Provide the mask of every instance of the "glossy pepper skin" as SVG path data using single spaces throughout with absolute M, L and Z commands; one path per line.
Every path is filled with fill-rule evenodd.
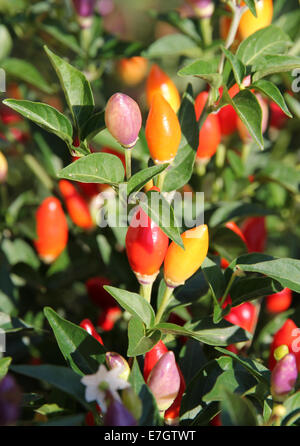
M 115 306 L 109 307 L 107 308 L 102 311 L 98 319 L 97 325 L 104 331 L 111 331 L 113 328 L 117 320 L 121 317 L 122 313 L 121 308 L 117 305 L 113 305 Z
M 145 134 L 151 156 L 155 164 L 171 163 L 174 159 L 178 150 L 181 138 L 181 128 L 177 116 L 169 104 L 160 93 L 156 93 L 153 97 L 146 124 Z
M 239 25 L 238 32 L 242 40 L 246 39 L 249 36 L 260 29 L 265 27 L 271 24 L 273 16 L 273 0 L 260 0 L 255 2 L 256 6 L 257 17 L 254 16 L 249 9 L 243 14 Z M 241 3 L 244 4 L 244 2 Z
M 219 145 L 221 141 L 221 132 L 219 120 L 218 116 L 214 114 L 209 114 L 203 124 L 199 133 L 199 143 L 197 151 L 197 159 L 208 160 L 215 154 Z M 207 100 L 209 92 L 203 91 L 197 97 L 195 101 L 195 105 L 196 119 L 199 120 Z
M 288 117 L 277 104 L 273 101 L 271 101 L 270 104 L 270 127 L 272 127 L 279 130 L 283 128 L 284 127 L 286 122 L 289 118 Z
M 97 332 L 94 326 L 90 320 L 89 319 L 85 319 L 80 323 L 80 327 L 87 331 L 90 335 L 94 337 L 102 346 L 104 345 L 103 341 L 101 337 Z
M 144 366 L 143 373 L 145 382 L 147 382 L 150 373 L 153 368 L 158 361 L 164 354 L 168 352 L 168 350 L 164 343 L 160 340 L 150 351 L 145 354 L 144 362 Z
M 185 231 L 181 236 L 185 249 L 183 249 L 174 242 L 171 243 L 167 251 L 164 263 L 164 275 L 166 283 L 169 287 L 175 287 L 184 284 L 186 280 L 190 278 L 200 267 L 206 257 L 208 250 L 209 237 L 208 234 L 208 229 L 206 225 L 201 225 L 192 229 Z
M 105 112 L 105 123 L 107 128 L 113 137 L 125 148 L 132 148 L 136 143 L 142 123 L 142 118 L 140 109 L 137 103 L 128 95 L 121 93 L 116 93 L 111 96 L 106 105 Z
M 246 240 L 247 248 L 249 253 L 258 252 L 264 252 L 266 246 L 267 232 L 266 228 L 265 217 L 253 217 L 246 219 L 242 225 L 241 229 L 244 236 Z
M 225 225 L 225 227 L 231 230 L 237 235 L 238 235 L 245 244 L 246 246 L 246 240 L 244 235 L 239 227 L 235 223 L 231 221 L 232 222 L 227 222 Z M 229 262 L 224 258 L 221 258 L 221 268 L 225 269 L 229 266 Z
M 35 247 L 41 259 L 46 263 L 51 263 L 59 256 L 66 247 L 68 239 L 68 228 L 67 221 L 60 202 L 57 198 L 51 196 L 44 200 L 39 207 L 36 213 L 36 223 L 37 239 L 34 241 Z
M 8 172 L 8 165 L 7 160 L 3 153 L 0 150 L 0 184 L 4 183 L 6 180 Z
M 148 105 L 150 107 L 155 94 L 160 93 L 169 104 L 172 108 L 175 113 L 179 110 L 180 104 L 180 96 L 177 88 L 169 76 L 155 63 L 151 68 L 150 72 L 147 79 L 146 88 L 146 93 Z
M 59 180 L 59 188 L 60 192 L 64 199 L 70 217 L 75 224 L 80 227 L 84 229 L 91 229 L 94 225 L 87 203 L 77 190 L 73 184 L 67 180 Z
M 231 308 L 230 313 L 223 318 L 233 324 L 239 326 L 248 332 L 253 333 L 256 325 L 257 319 L 257 309 L 254 304 L 250 302 L 246 302 L 242 304 Z M 231 303 L 231 299 L 232 298 L 228 297 L 225 302 L 225 308 L 227 303 Z
M 274 352 L 279 346 L 286 345 L 288 348 L 290 353 L 292 353 L 295 355 L 297 364 L 298 371 L 300 371 L 300 352 L 299 340 L 299 330 L 293 320 L 287 319 L 283 325 L 275 334 L 270 348 L 269 365 L 269 369 L 273 370 L 276 364 L 276 360 L 274 357 Z
M 279 360 L 275 366 L 272 372 L 271 377 L 271 389 L 272 395 L 275 400 L 279 402 L 283 402 L 287 398 L 289 394 L 293 389 L 296 383 L 298 375 L 297 365 L 295 356 L 293 353 L 289 353 Z
M 182 398 L 186 388 L 185 380 L 181 371 L 179 367 L 177 365 L 180 378 L 180 385 L 178 393 L 173 403 L 165 412 L 164 416 L 164 420 L 167 425 L 173 425 L 171 426 L 177 425 L 179 424 L 180 412 L 180 410 Z
M 132 219 L 129 227 L 127 231 L 125 243 L 128 260 L 132 269 L 141 283 L 151 283 L 156 277 L 162 264 L 167 251 L 169 240 L 167 236 L 154 221 L 152 221 L 146 213 L 139 207 Z
M 148 63 L 147 59 L 142 57 L 136 56 L 129 58 L 123 58 L 118 61 L 116 67 L 118 75 L 122 82 L 126 85 L 130 86 L 134 86 L 138 84 L 145 78 L 147 71 Z
M 269 312 L 275 314 L 285 311 L 289 308 L 292 302 L 292 291 L 288 288 L 284 288 L 282 291 L 271 295 L 267 296 L 266 301 L 266 307 L 268 311 Z

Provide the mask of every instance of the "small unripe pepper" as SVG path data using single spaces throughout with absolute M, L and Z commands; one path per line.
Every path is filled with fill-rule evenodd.
M 147 383 L 153 394 L 156 400 L 157 406 L 160 411 L 164 411 L 168 409 L 173 403 L 179 391 L 180 385 L 180 377 L 175 359 L 174 353 L 170 351 L 163 355 L 152 369 L 148 378 Z
M 147 70 L 148 63 L 147 59 L 142 57 L 136 56 L 129 58 L 123 58 L 118 61 L 116 66 L 117 72 L 119 77 L 123 83 L 129 86 L 133 86 L 138 84 L 145 78 Z
M 104 426 L 136 426 L 137 422 L 133 416 L 121 402 L 115 399 L 111 399 L 109 406 L 104 418 Z
M 150 107 L 155 94 L 160 93 L 169 104 L 172 108 L 175 113 L 179 110 L 180 104 L 180 96 L 177 88 L 169 76 L 156 64 L 153 64 L 147 79 L 146 91 L 148 106 Z
M 68 228 L 67 221 L 60 202 L 56 197 L 48 197 L 40 205 L 36 213 L 36 224 L 37 238 L 34 242 L 37 251 L 41 259 L 46 263 L 51 263 L 60 255 L 67 245 L 68 237 Z
M 67 180 L 59 180 L 59 188 L 60 192 L 64 199 L 70 217 L 75 224 L 80 227 L 84 229 L 91 229 L 94 225 L 87 203 L 84 199 L 76 189 L 72 183 Z
M 128 362 L 120 354 L 113 352 L 107 352 L 105 356 L 107 367 L 111 370 L 117 367 L 120 368 L 120 372 L 119 377 L 127 381 L 129 377 L 130 373 L 130 368 Z
M 94 337 L 101 345 L 104 345 L 103 341 L 100 335 L 99 335 L 91 321 L 89 319 L 85 319 L 80 323 L 80 327 L 87 331 L 90 335 Z
M 167 251 L 164 263 L 164 275 L 167 286 L 174 288 L 185 283 L 185 281 L 191 277 L 200 267 L 206 257 L 208 250 L 208 244 L 209 240 L 208 233 L 208 229 L 206 225 L 201 225 L 192 229 L 185 231 L 181 236 L 185 249 L 183 249 L 174 242 L 171 243 Z
M 142 284 L 148 284 L 153 283 L 158 274 L 166 254 L 168 247 L 169 240 L 167 236 L 154 221 L 152 221 L 146 213 L 142 209 L 138 208 L 131 221 L 127 231 L 125 243 L 127 255 L 130 265 L 138 280 Z
M 177 116 L 169 104 L 160 93 L 156 93 L 153 97 L 146 124 L 145 134 L 151 156 L 155 164 L 171 163 L 174 159 L 178 150 L 181 138 L 181 128 Z
M 123 147 L 128 149 L 133 147 L 136 144 L 142 123 L 142 118 L 140 109 L 137 103 L 132 98 L 125 94 L 121 93 L 116 93 L 108 100 L 105 111 L 105 122 L 107 128 L 111 134 Z
M 73 2 L 74 8 L 78 17 L 78 21 L 81 28 L 90 28 L 92 24 L 92 20 L 94 9 L 95 4 L 95 0 L 73 0 Z
M 272 372 L 271 379 L 271 390 L 273 398 L 277 401 L 281 402 L 285 400 L 294 387 L 298 376 L 298 372 L 297 367 L 296 358 L 294 354 L 291 353 L 286 355 L 281 359 L 277 363 L 274 368 Z

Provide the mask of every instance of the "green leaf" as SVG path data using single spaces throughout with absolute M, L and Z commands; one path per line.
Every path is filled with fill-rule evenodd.
M 163 187 L 163 192 L 170 192 L 179 189 L 188 183 L 192 175 L 193 171 L 194 161 L 195 163 L 196 152 L 188 145 L 180 148 L 179 149 L 175 158 L 167 172 L 164 182 Z
M 39 258 L 37 257 L 36 253 L 30 245 L 21 239 L 9 240 L 11 239 L 4 239 L 2 244 L 2 248 L 11 266 L 15 265 L 19 263 L 24 263 L 35 269 L 35 270 L 39 268 L 40 264 Z
M 291 40 L 287 34 L 279 28 L 273 25 L 271 25 L 252 34 L 246 39 L 241 43 L 237 51 L 236 56 L 246 65 L 252 65 L 258 60 L 263 57 L 267 55 L 274 54 L 281 54 L 286 52 L 286 51 L 292 44 Z
M 147 194 L 147 199 L 140 201 L 139 205 L 144 211 L 162 230 L 167 236 L 177 244 L 184 249 L 184 247 L 177 224 L 172 206 L 167 202 L 163 195 L 155 191 L 149 191 Z
M 86 140 L 88 141 L 94 137 L 101 131 L 106 128 L 105 127 L 105 113 L 106 112 L 102 111 L 92 115 L 86 122 L 83 126 L 81 132 L 80 136 L 82 141 Z
M 256 9 L 255 0 L 245 0 L 245 3 L 248 7 L 252 14 L 256 17 L 257 17 L 257 13 Z
M 149 337 L 145 335 L 145 328 L 143 322 L 137 317 L 132 317 L 129 322 L 128 329 L 128 334 L 129 344 L 127 352 L 127 356 L 131 357 L 135 357 L 144 354 L 152 349 L 159 341 L 161 337 L 161 334 L 159 330 L 153 332 Z
M 0 61 L 4 59 L 10 54 L 13 44 L 13 42 L 10 34 L 7 28 L 7 27 L 2 24 L 0 26 L 0 39 L 1 43 L 0 54 Z
M 72 137 L 73 131 L 72 126 L 70 122 L 63 114 L 59 112 L 54 108 L 46 104 L 24 100 L 19 100 L 7 99 L 2 102 L 26 118 L 29 119 L 47 131 L 56 135 L 67 143 L 72 143 Z
M 84 56 L 84 52 L 78 44 L 76 37 L 73 35 L 65 32 L 65 29 L 59 27 L 57 23 L 54 20 L 52 21 L 46 19 L 45 21 L 41 23 L 41 29 L 51 36 L 66 47 L 79 54 L 83 56 Z
M 262 182 L 266 181 L 272 181 L 281 185 L 290 192 L 294 194 L 299 194 L 300 177 L 300 173 L 298 169 L 294 166 L 290 166 L 282 162 L 282 160 L 276 161 L 269 160 L 268 164 L 263 168 L 259 171 L 256 178 Z
M 219 268 L 217 264 L 207 257 L 206 258 L 201 267 L 203 273 L 207 282 L 208 282 L 210 289 L 216 301 L 220 300 L 224 293 L 226 284 L 224 276 L 221 269 Z
M 283 289 L 278 282 L 270 278 L 260 277 L 254 276 L 256 277 L 236 278 L 230 290 L 230 296 L 232 300 L 232 306 L 236 306 L 248 301 L 263 297 L 280 292 Z
M 33 366 L 25 365 L 15 365 L 10 367 L 12 371 L 35 379 L 47 382 L 56 388 L 64 392 L 79 402 L 84 407 L 88 410 L 91 410 L 91 406 L 85 401 L 85 386 L 80 381 L 81 377 L 72 370 L 66 367 L 53 365 L 37 365 Z
M 235 394 L 224 389 L 224 394 L 225 396 L 221 404 L 221 419 L 222 425 L 227 426 L 257 426 L 256 414 L 255 410 L 253 406 L 248 399 L 244 398 L 239 395 Z
M 141 417 L 139 421 L 139 426 L 159 426 L 161 422 L 160 421 L 160 417 L 156 403 L 155 399 L 148 386 L 146 385 L 136 358 L 134 359 L 129 378 L 129 382 L 131 385 L 134 392 L 138 395 L 142 402 L 143 411 Z
M 161 164 L 163 165 L 154 166 L 141 170 L 137 173 L 135 174 L 129 179 L 127 187 L 127 195 L 130 195 L 131 193 L 139 191 L 146 183 L 159 174 L 165 170 L 168 166 L 168 164 Z
M 280 283 L 281 285 L 299 293 L 300 291 L 300 260 L 285 258 L 276 259 L 276 258 L 257 253 L 255 254 L 248 254 L 240 257 L 230 264 L 230 268 L 233 269 L 236 265 L 241 270 L 245 272 L 256 272 L 272 278 Z
M 178 114 L 178 116 L 181 128 L 183 139 L 185 139 L 187 144 L 196 152 L 199 144 L 199 129 L 196 117 L 194 101 L 193 89 L 192 84 L 189 83 L 183 96 L 180 108 Z M 180 149 L 182 146 L 180 143 Z
M 283 96 L 277 86 L 273 83 L 264 79 L 262 79 L 255 82 L 249 87 L 261 92 L 267 96 L 279 106 L 285 114 L 291 118 L 293 117 L 289 110 L 288 109 Z
M 234 343 L 246 341 L 252 338 L 251 334 L 245 331 L 239 327 L 223 320 L 216 324 L 213 323 L 212 318 L 203 318 L 202 320 L 192 323 L 189 322 L 183 327 L 167 322 L 160 323 L 153 328 L 163 331 L 161 333 L 171 334 L 175 336 L 187 336 L 209 345 L 218 346 L 225 346 Z
M 5 313 L 1 312 L 0 313 L 0 328 L 7 334 L 21 332 L 30 331 L 34 328 L 33 327 L 25 322 L 23 320 L 16 317 L 13 317 Z
M 58 76 L 66 97 L 67 102 L 73 117 L 74 121 L 79 129 L 83 127 L 93 113 L 94 107 L 94 100 L 90 84 L 81 72 L 55 54 L 45 46 L 44 48 Z
M 219 61 L 216 57 L 216 59 L 205 60 L 201 59 L 196 61 L 189 65 L 179 70 L 178 75 L 181 76 L 195 76 L 199 77 L 207 82 L 215 88 L 219 88 L 222 84 L 222 76 L 218 72 L 218 67 Z
M 187 36 L 182 34 L 173 34 L 171 35 L 167 35 L 160 38 L 150 45 L 147 50 L 142 53 L 143 56 L 151 59 L 169 57 L 177 57 L 184 56 L 190 58 L 196 58 L 200 56 L 202 52 L 198 45 L 194 40 Z
M 9 367 L 11 363 L 12 359 L 11 357 L 2 357 L 4 358 L 0 358 L 0 381 L 3 379 L 8 372 Z
M 253 138 L 259 148 L 263 150 L 262 123 L 262 110 L 258 101 L 255 95 L 249 90 L 242 90 L 236 95 L 232 98 L 230 102 L 233 107 L 242 121 L 246 126 L 250 134 Z
M 241 62 L 239 58 L 228 50 L 223 46 L 221 46 L 221 48 L 229 62 L 233 71 L 234 76 L 236 81 L 238 85 L 241 85 L 245 76 L 246 72 L 246 68 L 244 64 Z
M 300 57 L 287 55 L 265 55 L 264 57 L 256 61 L 253 68 L 256 71 L 253 77 L 253 83 L 264 77 L 276 73 L 291 72 L 292 70 L 300 68 Z
M 44 313 L 50 324 L 56 338 L 59 347 L 65 359 L 74 371 L 80 375 L 96 373 L 100 364 L 104 362 L 105 358 L 105 351 L 101 344 L 82 328 L 60 317 L 54 310 L 49 307 L 45 307 Z
M 134 293 L 121 289 L 110 286 L 104 286 L 105 290 L 109 292 L 117 301 L 120 305 L 132 315 L 137 317 L 145 323 L 146 327 L 150 327 L 153 325 L 155 317 L 154 311 L 152 307 L 143 297 L 138 294 Z
M 112 185 L 116 185 L 122 182 L 125 174 L 123 165 L 120 159 L 115 155 L 104 153 L 94 153 L 80 158 L 57 173 L 59 178 L 65 178 L 71 180 L 88 183 L 103 183 Z
M 12 58 L 8 58 L 1 62 L 1 68 L 3 68 L 7 75 L 9 75 L 26 82 L 35 87 L 36 87 L 43 92 L 49 94 L 53 93 L 53 89 L 49 86 L 45 79 L 41 76 L 40 72 L 30 63 L 22 59 Z

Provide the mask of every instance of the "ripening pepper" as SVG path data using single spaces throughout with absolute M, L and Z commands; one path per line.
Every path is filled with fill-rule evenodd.
M 179 110 L 180 104 L 180 96 L 177 88 L 169 76 L 156 64 L 153 64 L 147 79 L 146 90 L 146 94 L 147 98 L 148 106 L 151 107 L 152 101 L 156 93 L 160 93 L 169 104 L 172 108 L 175 113 Z
M 255 17 L 249 9 L 243 14 L 239 24 L 238 33 L 242 41 L 249 36 L 260 29 L 265 27 L 271 24 L 273 15 L 273 0 L 261 0 L 256 2 L 256 10 L 257 16 Z M 242 2 L 242 5 L 245 5 L 245 2 Z
M 147 382 L 150 373 L 153 368 L 158 361 L 164 354 L 168 352 L 168 350 L 164 343 L 160 340 L 152 349 L 145 354 L 143 374 L 145 382 Z
M 219 120 L 218 115 L 210 113 L 203 123 L 199 133 L 199 142 L 196 156 L 198 160 L 208 161 L 216 152 L 219 145 L 221 141 L 221 132 Z M 203 90 L 197 97 L 195 101 L 195 105 L 196 119 L 199 120 L 206 103 L 209 93 Z
M 267 232 L 266 228 L 265 217 L 251 217 L 246 219 L 242 225 L 241 230 L 244 235 L 246 242 L 247 248 L 249 253 L 258 252 L 264 252 L 266 246 Z
M 79 24 L 83 29 L 86 28 L 90 28 L 92 24 L 92 19 L 94 11 L 95 3 L 96 0 L 73 0 L 73 5 L 77 15 Z
M 94 227 L 94 225 L 87 203 L 77 190 L 73 184 L 67 180 L 59 180 L 59 188 L 60 192 L 63 197 L 69 214 L 72 221 L 78 226 L 84 229 L 90 229 Z
M 209 237 L 208 236 L 208 229 L 206 225 L 201 225 L 192 229 L 185 231 L 181 236 L 185 249 L 183 249 L 174 242 L 171 243 L 167 251 L 164 262 L 164 275 L 166 283 L 169 287 L 173 288 L 183 284 L 199 269 L 207 254 L 208 250 Z
M 123 83 L 129 86 L 133 86 L 138 84 L 145 78 L 147 71 L 148 63 L 147 59 L 142 57 L 136 56 L 129 58 L 123 58 L 118 61 L 116 65 L 116 69 L 119 77 Z
M 68 237 L 68 228 L 67 221 L 60 202 L 57 198 L 51 196 L 44 200 L 39 207 L 36 213 L 36 225 L 37 239 L 34 241 L 35 247 L 41 259 L 46 263 L 51 263 L 60 255 L 67 245 Z
M 127 231 L 125 243 L 127 255 L 130 265 L 138 280 L 142 284 L 148 284 L 153 283 L 158 274 L 166 254 L 168 247 L 169 240 L 167 236 L 153 220 L 140 208 L 138 208 L 131 221 Z
M 154 396 L 156 400 L 157 406 L 160 411 L 164 411 L 168 409 L 173 403 L 178 394 L 180 386 L 180 377 L 174 354 L 171 350 L 162 356 L 155 365 L 151 371 L 147 381 L 147 383 Z
M 132 98 L 125 94 L 121 93 L 117 93 L 111 96 L 106 105 L 105 112 L 105 123 L 107 128 L 111 134 L 123 147 L 128 149 L 134 147 L 137 141 L 142 122 L 142 118 L 140 109 L 137 103 Z
M 214 2 L 211 0 L 187 0 L 187 1 L 195 12 L 197 17 L 201 19 L 210 19 L 214 11 Z
M 182 398 L 186 388 L 185 380 L 181 371 L 179 367 L 177 365 L 180 378 L 180 385 L 179 390 L 177 396 L 171 406 L 165 411 L 164 416 L 164 420 L 165 424 L 174 426 L 179 424 L 180 412 L 180 410 Z
M 151 156 L 155 164 L 171 163 L 174 159 L 178 150 L 181 138 L 181 129 L 177 116 L 169 104 L 160 93 L 156 93 L 153 97 L 149 113 L 147 118 L 145 132 L 146 138 Z
M 279 313 L 287 310 L 290 306 L 292 302 L 292 291 L 288 288 L 284 288 L 281 292 L 275 293 L 266 297 L 266 307 L 269 313 Z
M 101 337 L 97 332 L 94 326 L 90 320 L 89 319 L 85 319 L 80 323 L 80 327 L 87 331 L 90 335 L 94 337 L 101 345 L 104 345 L 103 341 Z
M 272 371 L 271 378 L 271 392 L 274 399 L 279 402 L 283 402 L 287 397 L 294 387 L 297 380 L 298 374 L 296 359 L 295 355 L 293 353 L 289 353 L 279 360 Z
M 298 371 L 300 371 L 300 352 L 299 337 L 300 331 L 297 327 L 293 320 L 287 319 L 283 325 L 275 334 L 270 348 L 269 365 L 269 369 L 273 370 L 276 364 L 276 360 L 274 357 L 274 353 L 276 349 L 280 346 L 285 345 L 288 347 L 290 353 L 292 353 L 295 355 L 297 364 Z
M 3 153 L 1 151 L 0 154 L 0 184 L 4 183 L 6 181 L 8 170 L 8 165 L 7 160 Z
M 130 373 L 130 368 L 128 363 L 123 356 L 115 352 L 107 352 L 105 356 L 106 363 L 108 368 L 111 370 L 117 367 L 120 368 L 120 372 L 119 377 L 127 381 L 129 377 Z

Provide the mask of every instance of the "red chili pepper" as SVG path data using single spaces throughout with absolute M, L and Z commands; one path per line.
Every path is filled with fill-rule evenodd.
M 59 183 L 59 189 L 64 199 L 70 217 L 75 224 L 80 227 L 84 229 L 91 229 L 94 225 L 88 206 L 86 202 L 82 196 L 78 192 L 73 184 L 67 180 L 60 180 Z
M 116 302 L 114 298 L 102 287 L 105 285 L 111 285 L 111 281 L 107 278 L 98 276 L 90 278 L 86 282 L 86 287 L 89 297 L 94 304 L 98 306 L 103 310 L 112 307 L 116 306 Z
M 145 284 L 152 283 L 155 279 L 159 271 L 165 257 L 168 247 L 169 240 L 167 236 L 154 221 L 152 221 L 144 211 L 139 207 L 132 219 L 126 235 L 126 250 L 129 262 L 132 269 L 140 282 Z
M 239 227 L 233 222 L 227 222 L 225 225 L 227 228 L 231 230 L 240 237 L 245 244 L 246 244 L 246 240 L 244 235 Z M 229 266 L 229 262 L 224 258 L 221 258 L 221 268 L 225 269 Z
M 230 312 L 224 319 L 233 324 L 239 326 L 248 332 L 253 333 L 257 320 L 257 309 L 254 304 L 250 302 L 246 302 L 238 306 L 231 308 Z M 229 304 L 231 304 L 231 299 L 229 296 L 225 301 L 223 307 L 224 308 Z
M 150 351 L 145 354 L 144 363 L 144 368 L 143 373 L 145 382 L 147 382 L 150 373 L 153 368 L 158 361 L 164 354 L 168 352 L 168 350 L 164 343 L 160 340 Z
M 100 315 L 98 319 L 97 325 L 104 331 L 110 331 L 112 330 L 114 326 L 116 321 L 121 317 L 122 313 L 122 312 L 119 306 L 115 305 L 114 307 L 111 307 L 104 310 Z
M 292 291 L 288 288 L 284 288 L 282 291 L 271 295 L 267 296 L 266 301 L 266 306 L 267 310 L 271 313 L 279 313 L 287 310 L 290 306 L 292 302 Z
M 85 319 L 80 323 L 80 327 L 87 331 L 90 335 L 94 337 L 101 345 L 104 345 L 103 341 L 101 337 L 97 332 L 94 326 L 90 320 L 89 319 Z
M 270 121 L 269 126 L 279 130 L 283 128 L 285 124 L 288 119 L 288 117 L 282 110 L 275 102 L 271 101 L 270 104 Z
M 94 416 L 92 412 L 90 410 L 86 415 L 85 420 L 85 424 L 88 426 L 94 426 L 95 424 Z M 96 404 L 96 409 L 99 414 L 101 414 L 101 409 L 97 403 Z
M 269 366 L 270 370 L 273 370 L 277 362 L 274 356 L 274 352 L 276 348 L 282 345 L 286 345 L 289 349 L 289 352 L 294 354 L 296 357 L 298 371 L 300 371 L 300 343 L 299 339 L 300 331 L 297 327 L 293 320 L 287 319 L 283 325 L 275 334 L 272 343 L 270 347 Z
M 258 252 L 264 252 L 266 245 L 267 233 L 265 221 L 265 217 L 251 217 L 246 220 L 243 224 L 241 230 L 244 235 L 249 253 Z

